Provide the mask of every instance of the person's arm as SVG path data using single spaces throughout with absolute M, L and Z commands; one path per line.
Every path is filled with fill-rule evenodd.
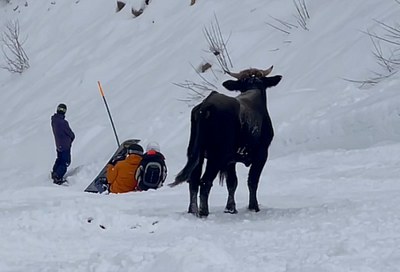
M 107 163 L 107 168 L 106 177 L 109 184 L 113 184 L 115 181 L 117 177 L 118 173 L 117 167 L 114 165 L 109 163 L 108 165 Z
M 75 138 L 75 135 L 71 128 L 70 127 L 68 121 L 65 120 L 64 131 L 71 139 L 73 142 Z

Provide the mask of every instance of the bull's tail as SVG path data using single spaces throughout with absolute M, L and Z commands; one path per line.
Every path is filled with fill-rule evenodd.
M 169 184 L 170 187 L 173 187 L 189 180 L 191 175 L 193 171 L 198 165 L 200 161 L 200 157 L 204 152 L 203 148 L 204 136 L 204 130 L 207 128 L 202 124 L 205 122 L 204 113 L 198 109 L 194 109 L 196 110 L 192 116 L 191 133 L 187 155 L 188 161 L 184 167 L 177 175 L 174 182 Z
M 199 158 L 198 156 L 188 157 L 188 161 L 184 168 L 179 172 L 175 178 L 175 180 L 174 182 L 169 184 L 170 187 L 173 187 L 189 180 L 191 174 L 199 162 Z
M 224 182 L 227 178 L 227 171 L 226 169 L 224 170 L 220 170 L 219 175 L 219 183 L 222 187 L 224 183 Z

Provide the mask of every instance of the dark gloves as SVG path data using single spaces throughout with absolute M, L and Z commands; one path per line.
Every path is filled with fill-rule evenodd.
M 125 156 L 119 155 L 116 156 L 112 158 L 111 159 L 109 162 L 109 164 L 115 165 L 117 162 L 125 159 Z

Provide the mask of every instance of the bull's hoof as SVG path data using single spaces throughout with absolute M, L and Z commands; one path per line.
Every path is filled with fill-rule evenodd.
M 259 212 L 260 210 L 258 205 L 256 206 L 249 206 L 248 208 L 250 211 Z
M 235 214 L 236 214 L 239 212 L 235 209 L 237 208 L 230 208 L 226 207 L 224 211 L 224 213 Z
M 191 204 L 188 209 L 188 213 L 190 213 L 196 215 L 198 214 L 198 209 L 197 205 L 193 204 Z
M 204 218 L 208 217 L 209 213 L 208 209 L 200 209 L 198 215 L 199 218 Z
M 207 218 L 209 214 L 202 213 L 198 213 L 197 216 L 199 218 Z

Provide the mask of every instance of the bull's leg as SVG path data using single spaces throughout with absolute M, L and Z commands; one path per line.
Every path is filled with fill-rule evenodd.
M 235 168 L 236 163 L 232 163 L 228 165 L 227 170 L 227 175 L 226 180 L 228 193 L 228 197 L 226 206 L 224 212 L 227 213 L 235 214 L 237 213 L 235 199 L 235 192 L 237 188 L 238 182 L 238 181 Z
M 205 159 L 201 159 L 199 163 L 193 171 L 190 178 L 189 183 L 190 202 L 188 210 L 188 213 L 190 213 L 194 214 L 198 216 L 198 200 L 197 202 L 198 193 L 200 185 L 200 178 L 202 169 L 203 161 Z
M 217 175 L 219 171 L 219 169 L 218 164 L 209 160 L 207 162 L 207 166 L 204 174 L 200 182 L 200 203 L 199 216 L 202 217 L 207 217 L 209 214 L 208 200 L 210 191 L 213 184 L 213 182 Z
M 198 212 L 198 208 L 197 199 L 199 187 L 199 182 L 196 182 L 192 180 L 190 180 L 189 185 L 190 197 L 190 201 L 188 211 L 188 213 L 196 214 L 197 216 Z
M 258 212 L 260 211 L 257 198 L 257 193 L 258 185 L 261 173 L 266 162 L 267 158 L 263 156 L 263 157 L 259 158 L 255 160 L 250 168 L 248 179 L 249 199 L 249 204 L 248 209 L 252 211 Z

